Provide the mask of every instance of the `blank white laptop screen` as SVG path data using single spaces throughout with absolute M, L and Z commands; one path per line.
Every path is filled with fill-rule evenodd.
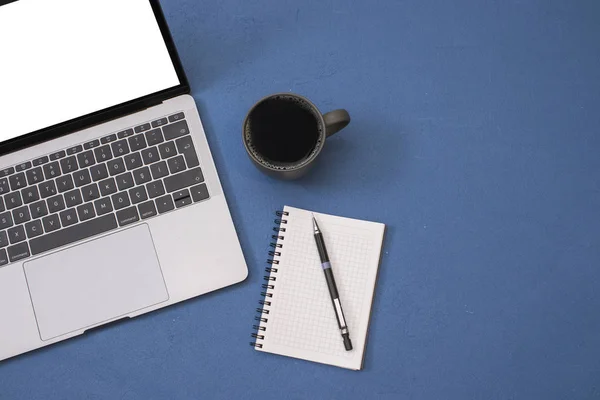
M 0 117 L 2 124 L 0 131 L 0 142 L 42 129 L 180 85 L 179 80 L 149 0 L 19 0 L 0 6 Z

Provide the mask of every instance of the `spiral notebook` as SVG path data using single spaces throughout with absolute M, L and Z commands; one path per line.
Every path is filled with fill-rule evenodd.
M 256 341 L 251 343 L 257 350 L 357 370 L 362 367 L 371 310 L 385 228 L 384 224 L 322 214 L 314 213 L 324 236 L 354 349 L 350 351 L 345 350 L 322 269 L 313 234 L 312 212 L 285 205 L 283 212 L 278 212 L 269 263 L 262 292 L 261 307 L 256 310 L 260 314 L 255 318 L 258 322 L 252 335 Z

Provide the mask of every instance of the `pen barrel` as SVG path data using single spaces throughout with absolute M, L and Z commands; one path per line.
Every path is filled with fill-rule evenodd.
M 324 272 L 327 283 L 328 288 L 331 296 L 332 301 L 339 298 L 339 294 L 338 291 L 331 267 L 327 267 L 329 268 L 324 268 Z
M 327 251 L 325 247 L 323 236 L 321 233 L 317 233 L 314 235 L 318 251 L 320 257 L 321 263 L 329 262 L 329 257 Z

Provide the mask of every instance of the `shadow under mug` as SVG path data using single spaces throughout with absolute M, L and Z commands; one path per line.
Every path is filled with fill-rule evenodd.
M 323 115 L 313 103 L 300 95 L 289 93 L 278 93 L 266 97 L 258 101 L 249 111 L 244 121 L 242 129 L 242 137 L 245 148 L 252 162 L 259 170 L 268 175 L 279 179 L 290 180 L 297 179 L 303 176 L 311 169 L 324 146 L 326 139 L 341 130 L 349 124 L 351 119 L 347 111 L 343 109 L 334 110 Z

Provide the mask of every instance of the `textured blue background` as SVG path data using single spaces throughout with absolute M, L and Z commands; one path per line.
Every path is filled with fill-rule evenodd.
M 202 116 L 250 270 L 247 282 L 143 317 L 139 319 L 4 362 L 0 364 L 0 399 L 17 399 L 384 398 L 405 399 L 600 399 L 600 24 L 599 1 L 510 0 L 400 1 L 336 0 L 300 1 L 282 0 L 168 0 L 163 4 Z M 387 223 L 388 227 L 364 370 L 356 372 L 254 352 L 248 343 L 268 246 L 273 210 L 286 204 Z M 345 106 L 354 118 L 349 128 L 328 142 L 318 169 L 303 181 L 288 183 L 268 179 L 253 168 L 244 153 L 239 130 L 246 110 L 261 96 L 278 91 L 293 91 L 310 97 L 323 111 Z

